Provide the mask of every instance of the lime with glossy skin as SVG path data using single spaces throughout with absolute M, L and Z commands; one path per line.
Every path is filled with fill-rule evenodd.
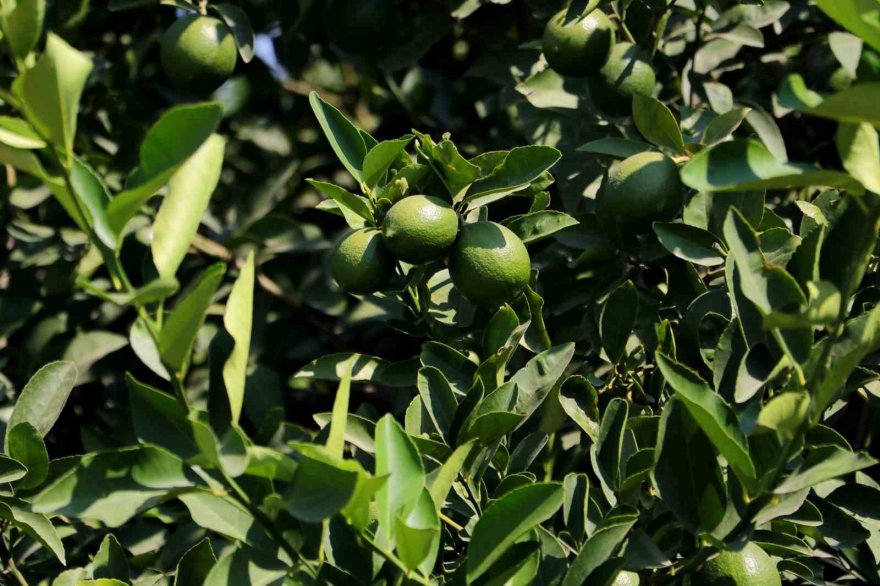
M 379 47 L 395 27 L 397 19 L 396 9 L 393 0 L 328 0 L 325 6 L 324 17 L 324 25 L 329 37 L 337 46 L 350 53 L 357 54 L 369 54 L 376 53 Z
M 775 564 L 765 551 L 755 544 L 750 542 L 741 551 L 725 551 L 706 562 L 694 576 L 692 586 L 781 586 L 781 580 Z
M 597 203 L 605 214 L 613 217 L 620 223 L 649 228 L 652 221 L 669 219 L 678 210 L 682 203 L 683 189 L 678 168 L 670 158 L 658 152 L 643 152 L 612 164 L 605 180 Z
M 617 575 L 611 586 L 639 586 L 640 582 L 640 579 L 638 574 L 634 572 L 623 570 L 621 570 Z
M 209 93 L 225 82 L 234 71 L 237 60 L 237 48 L 232 32 L 224 22 L 216 18 L 198 15 L 188 15 L 177 20 L 170 26 L 162 37 L 160 58 L 165 73 L 175 86 L 181 89 L 199 94 Z
M 478 305 L 491 308 L 497 307 L 513 298 L 528 285 L 530 276 L 530 260 L 528 252 L 522 241 L 510 229 L 492 222 L 482 221 L 462 226 L 450 256 L 449 269 L 453 284 L 469 300 Z
M 458 215 L 447 202 L 439 198 L 422 195 L 412 195 L 399 200 L 389 210 L 382 223 L 382 233 L 386 247 L 396 258 L 411 264 L 418 264 L 437 259 L 444 255 L 455 241 L 459 227 Z
M 598 73 L 608 59 L 614 44 L 613 24 L 601 10 L 595 9 L 585 16 L 566 24 L 566 10 L 562 10 L 550 19 L 545 28 L 543 38 L 543 51 L 548 64 L 559 74 L 572 77 L 586 77 Z
M 394 273 L 394 259 L 384 246 L 380 232 L 373 228 L 364 228 L 355 231 L 346 236 L 338 243 L 331 256 L 331 271 L 334 278 L 342 289 L 352 294 L 369 294 L 383 289 L 389 282 Z
M 613 48 L 607 61 L 601 70 L 599 75 L 589 80 L 590 97 L 595 106 L 605 113 L 612 116 L 624 116 L 630 114 L 632 97 L 636 94 L 650 96 L 653 92 L 656 79 L 646 54 L 636 45 L 629 43 L 618 43 Z

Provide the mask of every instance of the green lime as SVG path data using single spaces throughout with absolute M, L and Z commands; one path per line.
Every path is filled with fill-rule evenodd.
M 200 94 L 210 93 L 228 79 L 234 70 L 237 60 L 237 47 L 231 31 L 224 22 L 216 18 L 197 15 L 189 15 L 176 20 L 166 31 L 161 41 L 161 63 L 166 74 L 175 86 L 181 89 Z
M 631 112 L 631 100 L 634 94 L 649 95 L 653 93 L 655 82 L 655 75 L 646 55 L 638 46 L 630 43 L 619 43 L 614 46 L 607 61 L 600 71 L 600 75 L 589 80 L 590 97 L 596 107 L 607 114 L 614 116 L 625 116 Z
M 458 216 L 448 203 L 439 198 L 422 195 L 413 195 L 401 199 L 390 208 L 382 223 L 382 231 L 386 247 L 399 259 L 411 264 L 417 264 L 440 258 L 453 244 L 458 233 Z
M 394 272 L 394 260 L 383 244 L 380 232 L 373 228 L 364 228 L 355 231 L 343 238 L 337 245 L 331 256 L 331 270 L 334 278 L 342 289 L 352 294 L 368 294 L 382 289 L 388 284 Z
M 530 259 L 526 247 L 516 235 L 506 227 L 487 221 L 482 221 L 464 225 L 461 229 L 450 256 L 449 268 L 453 284 L 465 297 L 475 304 L 488 307 L 496 307 L 512 299 L 528 284 L 530 276 Z
M 383 42 L 395 28 L 397 17 L 396 9 L 393 0 L 330 0 L 325 4 L 324 20 L 325 28 L 331 40 L 342 49 L 352 54 L 368 54 L 375 53 Z
M 612 164 L 602 187 L 598 203 L 602 211 L 622 224 L 646 227 L 653 221 L 667 219 L 679 209 L 682 202 L 683 190 L 678 168 L 670 158 L 658 152 L 643 152 Z
M 640 579 L 638 574 L 634 572 L 623 570 L 621 570 L 617 575 L 611 586 L 639 586 L 640 582 Z
M 781 586 L 781 580 L 775 564 L 769 556 L 758 546 L 750 542 L 741 551 L 725 551 L 705 563 L 700 570 L 696 573 L 692 582 L 692 586 Z
M 565 21 L 567 9 L 564 9 L 550 19 L 545 28 L 543 38 L 543 52 L 548 63 L 558 74 L 574 77 L 585 77 L 598 73 L 608 59 L 614 44 L 614 36 L 612 24 L 608 18 L 602 11 L 597 9 L 584 16 L 569 23 Z

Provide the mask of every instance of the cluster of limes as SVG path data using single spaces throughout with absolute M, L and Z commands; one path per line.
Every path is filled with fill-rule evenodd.
M 369 294 L 386 288 L 394 274 L 397 261 L 415 265 L 447 258 L 453 285 L 470 301 L 481 306 L 496 307 L 512 299 L 528 284 L 530 276 L 530 259 L 526 247 L 516 234 L 504 226 L 488 221 L 461 224 L 457 213 L 447 202 L 439 198 L 425 195 L 409 195 L 391 206 L 378 228 L 368 227 L 353 231 L 340 240 L 331 255 L 331 271 L 339 286 L 352 294 Z
M 563 76 L 582 78 L 588 78 L 588 85 L 592 102 L 602 111 L 613 116 L 622 116 L 628 113 L 632 97 L 636 94 L 649 95 L 654 91 L 655 75 L 646 55 L 637 45 L 630 43 L 615 43 L 614 28 L 610 19 L 600 9 L 594 9 L 588 13 L 575 18 L 569 17 L 568 10 L 564 9 L 551 18 L 546 25 L 542 41 L 544 55 L 550 67 Z
M 230 28 L 220 19 L 203 15 L 188 15 L 176 20 L 166 31 L 161 40 L 161 63 L 166 74 L 173 84 L 180 89 L 199 95 L 210 93 L 227 80 L 234 70 L 237 62 L 237 46 Z

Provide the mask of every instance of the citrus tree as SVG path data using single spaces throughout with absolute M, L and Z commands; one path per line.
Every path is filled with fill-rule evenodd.
M 392 0 L 271 1 L 110 0 L 108 7 L 29 0 L 0 0 L 3 52 L 0 85 L 0 191 L 0 383 L 4 442 L 0 463 L 0 558 L 4 583 L 58 585 L 424 584 L 683 585 L 871 584 L 880 582 L 880 485 L 877 477 L 880 325 L 876 245 L 880 220 L 880 27 L 871 1 L 573 0 L 396 2 Z

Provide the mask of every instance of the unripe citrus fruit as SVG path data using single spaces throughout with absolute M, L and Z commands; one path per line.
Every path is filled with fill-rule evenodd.
M 706 562 L 703 566 L 695 575 L 692 584 L 696 586 L 781 586 L 780 576 L 772 559 L 758 546 L 750 542 L 740 551 L 725 551 Z
M 458 216 L 449 204 L 439 198 L 422 195 L 413 195 L 401 199 L 390 208 L 382 223 L 382 231 L 386 247 L 399 259 L 411 264 L 418 264 L 439 258 L 451 247 L 458 233 Z
M 667 219 L 681 207 L 683 191 L 678 168 L 670 158 L 658 152 L 643 152 L 612 164 L 603 185 L 598 204 L 604 213 L 613 217 L 622 223 L 648 227 L 652 221 Z
M 375 53 L 382 42 L 396 26 L 396 11 L 393 0 L 329 0 L 325 6 L 324 19 L 325 28 L 332 41 L 341 48 L 351 53 L 358 54 Z
M 372 228 L 364 228 L 355 231 L 343 238 L 337 245 L 331 256 L 331 270 L 334 278 L 342 289 L 352 294 L 366 294 L 375 292 L 385 287 L 389 282 L 394 272 L 394 260 L 383 244 L 380 231 Z
M 545 28 L 543 38 L 543 51 L 549 66 L 562 75 L 574 77 L 585 77 L 598 73 L 609 57 L 614 43 L 613 27 L 609 19 L 601 10 L 595 9 L 587 15 L 566 24 L 565 20 L 567 11 L 565 8 L 550 19 Z
M 166 74 L 176 87 L 195 93 L 209 93 L 221 85 L 233 72 L 237 59 L 237 47 L 232 33 L 227 25 L 217 18 L 198 15 L 188 15 L 177 20 L 167 29 L 161 41 L 161 63 Z
M 488 307 L 496 307 L 512 299 L 528 284 L 530 276 L 530 259 L 526 247 L 516 235 L 506 227 L 487 221 L 482 221 L 462 226 L 450 256 L 449 270 L 454 285 L 468 299 L 475 304 Z
M 608 59 L 598 76 L 589 80 L 590 97 L 594 104 L 605 113 L 614 116 L 623 116 L 630 113 L 632 96 L 636 94 L 651 95 L 655 84 L 655 74 L 644 52 L 632 43 L 619 43 L 614 46 Z
M 640 582 L 640 579 L 638 574 L 634 572 L 623 570 L 621 570 L 617 575 L 611 586 L 639 586 Z

